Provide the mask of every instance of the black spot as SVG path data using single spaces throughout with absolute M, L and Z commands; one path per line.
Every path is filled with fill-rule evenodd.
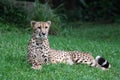
M 86 60 L 83 62 L 88 62 Z
M 39 45 L 39 43 L 36 43 L 36 45 Z
M 43 58 L 47 57 L 47 56 L 43 54 L 42 56 Z
M 78 62 L 79 60 L 78 58 L 75 62 L 75 63 L 79 64 L 77 63 L 82 63 L 82 61 Z
M 90 63 L 91 66 L 93 63 Z
M 33 55 L 34 58 L 36 58 L 36 55 Z
M 109 62 L 106 63 L 106 64 L 101 67 L 108 68 L 109 66 Z
M 79 59 L 78 59 L 74 62 L 77 63 Z
M 98 64 L 101 65 L 105 62 L 105 59 L 103 58 L 99 58 L 98 60 Z

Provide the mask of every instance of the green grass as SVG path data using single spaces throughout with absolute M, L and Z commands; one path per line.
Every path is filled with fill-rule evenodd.
M 102 70 L 96 68 L 92 68 L 86 65 L 73 65 L 61 64 L 57 64 L 43 65 L 43 66 L 42 70 L 35 70 L 31 69 L 29 64 L 27 64 L 26 59 L 27 47 L 31 34 L 29 34 L 23 30 L 15 28 L 15 26 L 13 25 L 8 25 L 0 23 L 0 80 L 119 80 L 120 78 L 120 69 L 119 71 L 120 66 L 120 62 L 119 58 L 120 54 L 120 24 L 106 24 L 108 25 L 102 24 L 103 25 L 97 24 L 84 24 L 79 26 L 81 27 L 74 27 L 69 26 L 61 31 L 60 35 L 54 36 L 49 36 L 49 40 L 52 48 L 56 49 L 67 50 L 76 50 L 80 51 L 89 52 L 94 56 L 100 55 L 104 57 L 110 62 L 111 66 L 112 66 L 110 70 L 106 71 L 102 71 Z

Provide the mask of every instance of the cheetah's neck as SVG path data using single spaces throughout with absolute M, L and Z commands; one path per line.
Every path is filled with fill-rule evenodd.
M 49 51 L 50 48 L 48 39 L 47 38 L 45 39 L 37 38 L 33 35 L 31 39 L 32 45 L 36 46 L 36 48 L 42 50 L 40 51 L 45 51 L 43 50 L 48 51 Z

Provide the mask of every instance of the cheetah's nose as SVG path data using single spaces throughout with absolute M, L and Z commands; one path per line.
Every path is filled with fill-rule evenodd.
M 45 35 L 45 33 L 42 33 L 42 35 Z

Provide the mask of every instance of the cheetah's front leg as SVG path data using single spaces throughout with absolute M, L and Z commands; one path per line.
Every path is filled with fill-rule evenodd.
M 40 65 L 34 65 L 30 68 L 37 70 L 41 70 L 42 68 L 42 66 Z
M 35 60 L 34 63 L 33 63 L 31 68 L 37 70 L 41 70 L 42 69 L 42 65 L 40 64 L 39 63 L 39 62 Z

